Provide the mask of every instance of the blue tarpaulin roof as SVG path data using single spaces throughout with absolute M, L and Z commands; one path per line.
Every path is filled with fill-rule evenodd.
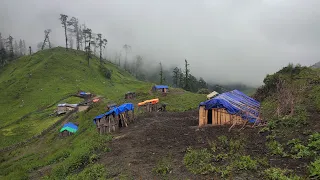
M 233 91 L 223 93 L 219 95 L 212 99 L 200 103 L 200 106 L 205 106 L 205 109 L 220 108 L 224 108 L 230 114 L 241 114 L 241 115 L 243 119 L 247 119 L 252 123 L 256 121 L 256 119 L 259 115 L 260 103 L 252 98 L 237 90 L 233 90 Z M 249 114 L 245 113 L 249 111 Z
M 167 89 L 168 89 L 168 86 L 166 85 L 155 85 L 154 88 L 159 89 L 164 89 L 162 88 Z
M 69 128 L 73 129 L 74 132 L 78 130 L 78 126 L 72 123 L 73 122 L 69 122 L 65 124 L 64 125 L 62 128 L 62 129 L 66 129 L 67 128 L 68 129 Z
M 97 116 L 93 119 L 94 123 L 96 123 L 94 122 L 98 119 L 100 119 L 105 116 L 108 116 L 114 113 L 116 115 L 118 115 L 124 112 L 134 110 L 134 105 L 131 103 L 125 103 L 117 107 L 115 107 L 107 112 L 103 114 L 101 114 Z

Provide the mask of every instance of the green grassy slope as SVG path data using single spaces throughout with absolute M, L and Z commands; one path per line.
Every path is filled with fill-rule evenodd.
M 247 128 L 241 131 L 233 130 L 230 133 L 226 131 L 216 135 L 216 139 L 208 143 L 208 149 L 203 149 L 193 148 L 186 152 L 184 159 L 184 163 L 188 170 L 195 174 L 207 174 L 227 179 L 235 177 L 242 179 L 248 178 L 255 179 L 320 179 L 320 127 L 319 123 L 320 117 L 320 69 L 290 65 L 283 68 L 279 71 L 271 75 L 267 75 L 264 81 L 264 85 L 257 89 L 253 97 L 261 102 L 261 107 L 260 111 L 263 119 L 267 121 L 267 126 L 253 129 Z
M 50 179 L 63 179 L 67 176 L 76 179 L 87 178 L 97 179 L 97 175 L 105 175 L 105 169 L 94 163 L 101 153 L 109 150 L 104 143 L 110 139 L 109 135 L 103 136 L 98 135 L 92 120 L 97 115 L 105 112 L 105 107 L 108 102 L 122 103 L 127 102 L 137 103 L 150 98 L 159 98 L 161 102 L 167 102 L 169 111 L 183 111 L 196 108 L 201 101 L 205 100 L 205 95 L 196 94 L 177 89 L 170 89 L 170 93 L 164 97 L 159 94 L 149 94 L 152 84 L 135 80 L 130 74 L 107 62 L 104 67 L 112 71 L 111 80 L 107 79 L 99 70 L 99 63 L 97 59 L 91 59 L 89 68 L 82 52 L 71 51 L 66 52 L 64 48 L 56 48 L 42 51 L 32 55 L 23 57 L 9 65 L 0 72 L 0 83 L 1 97 L 0 108 L 4 110 L 0 111 L 0 128 L 1 148 L 17 143 L 40 132 L 61 118 L 50 116 L 59 102 L 76 103 L 82 100 L 74 97 L 67 97 L 66 95 L 82 90 L 91 92 L 104 98 L 87 112 L 81 112 L 72 115 L 71 122 L 79 122 L 79 131 L 73 136 L 62 138 L 58 137 L 60 126 L 56 127 L 40 139 L 36 139 L 24 147 L 16 148 L 8 152 L 0 152 L 0 179 L 37 179 L 41 176 L 46 176 Z M 129 101 L 124 100 L 124 93 L 128 91 L 137 91 L 137 98 Z M 23 120 L 19 118 L 28 114 Z
M 0 138 L 3 139 L 0 143 L 0 148 L 19 142 L 40 132 L 58 120 L 58 118 L 49 116 L 55 109 L 57 103 L 67 102 L 68 103 L 78 103 L 82 99 L 72 98 L 62 99 L 68 95 L 76 93 L 79 89 L 102 96 L 108 101 L 123 102 L 124 93 L 128 91 L 141 91 L 140 99 L 149 98 L 147 94 L 150 89 L 152 84 L 139 81 L 126 72 L 111 63 L 104 63 L 104 67 L 108 69 L 112 72 L 111 79 L 107 79 L 104 74 L 100 71 L 98 59 L 94 57 L 90 62 L 89 67 L 83 52 L 72 50 L 67 51 L 60 47 L 38 52 L 30 56 L 24 56 L 13 62 L 0 71 L 0 100 Z M 173 94 L 163 98 L 168 102 L 172 102 L 169 110 L 180 111 L 197 107 L 198 103 L 204 99 L 204 95 L 196 95 L 192 93 L 186 92 L 184 93 Z

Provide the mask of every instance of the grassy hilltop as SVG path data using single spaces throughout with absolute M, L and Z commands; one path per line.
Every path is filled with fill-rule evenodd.
M 152 84 L 136 80 L 127 72 L 110 63 L 104 63 L 101 70 L 97 57 L 91 58 L 89 67 L 84 52 L 72 50 L 67 51 L 60 47 L 38 52 L 30 56 L 24 56 L 14 61 L 2 69 L 0 73 L 0 100 L 0 123 L 0 138 L 3 139 L 0 144 L 0 148 L 13 144 L 41 132 L 60 118 L 49 116 L 54 110 L 58 102 L 79 103 L 82 99 L 73 97 L 66 98 L 69 94 L 74 94 L 79 90 L 93 93 L 104 97 L 106 102 L 111 101 L 120 103 L 123 102 L 124 93 L 128 91 L 135 91 L 140 95 L 134 103 L 147 98 L 154 98 L 158 96 L 148 94 Z M 181 111 L 196 107 L 200 101 L 204 100 L 204 96 L 183 91 L 179 89 L 173 89 L 174 94 L 159 99 L 169 103 L 168 110 Z M 105 76 L 106 71 L 112 72 L 110 80 Z

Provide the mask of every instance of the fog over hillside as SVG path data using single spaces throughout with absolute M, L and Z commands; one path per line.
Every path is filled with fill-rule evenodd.
M 149 62 L 146 68 L 155 67 L 161 61 L 164 66 L 170 68 L 177 65 L 183 67 L 184 59 L 188 60 L 192 74 L 198 77 L 203 77 L 207 82 L 228 83 L 239 82 L 254 86 L 261 85 L 263 79 L 267 73 L 272 73 L 291 62 L 309 66 L 319 61 L 320 57 L 319 47 L 320 43 L 320 37 L 318 33 L 320 29 L 320 1 L 316 0 L 239 0 L 213 0 L 190 1 L 178 0 L 172 1 L 166 0 L 158 1 L 138 0 L 134 1 L 126 0 L 70 0 L 66 1 L 60 0 L 0 0 L 0 30 L 3 38 L 11 35 L 17 39 L 25 39 L 26 43 L 36 49 L 37 43 L 43 41 L 45 29 L 51 29 L 50 40 L 57 46 L 64 46 L 64 31 L 60 24 L 59 17 L 61 13 L 66 14 L 70 17 L 77 17 L 82 25 L 84 23 L 96 33 L 102 33 L 108 40 L 106 51 L 107 58 L 113 60 L 122 49 L 122 59 L 124 56 L 123 45 L 128 44 L 133 48 L 128 55 L 129 60 L 137 55 L 141 55 L 145 61 Z

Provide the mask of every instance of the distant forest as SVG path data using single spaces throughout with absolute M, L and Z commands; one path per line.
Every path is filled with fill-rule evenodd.
M 128 59 L 128 55 L 131 51 L 131 46 L 127 44 L 123 45 L 124 56 L 123 58 L 121 52 L 116 54 L 116 56 L 112 59 L 103 58 L 103 52 L 108 42 L 101 33 L 95 33 L 84 24 L 80 24 L 79 20 L 74 17 L 69 18 L 69 16 L 64 14 L 60 14 L 60 20 L 65 37 L 64 40 L 66 50 L 73 49 L 84 51 L 86 56 L 89 67 L 92 56 L 98 56 L 101 64 L 107 61 L 113 63 L 136 77 L 138 80 L 150 82 L 157 84 L 164 84 L 184 89 L 185 90 L 193 92 L 206 94 L 212 91 L 216 91 L 220 93 L 236 89 L 247 92 L 251 92 L 254 88 L 245 85 L 240 83 L 236 84 L 223 85 L 214 83 L 208 83 L 201 77 L 198 78 L 194 76 L 190 70 L 190 65 L 187 59 L 181 61 L 181 67 L 175 67 L 165 68 L 161 62 L 157 62 L 158 66 L 150 69 L 148 64 L 155 64 L 155 61 L 146 60 L 140 55 L 132 56 L 135 58 Z M 21 39 L 15 40 L 10 34 L 9 37 L 3 38 L 0 32 L 0 68 L 21 56 L 30 55 L 37 51 L 51 48 L 54 46 L 50 41 L 50 36 L 51 30 L 47 28 L 44 32 L 44 41 L 37 43 L 37 49 L 33 51 L 30 45 L 27 49 L 25 41 Z

